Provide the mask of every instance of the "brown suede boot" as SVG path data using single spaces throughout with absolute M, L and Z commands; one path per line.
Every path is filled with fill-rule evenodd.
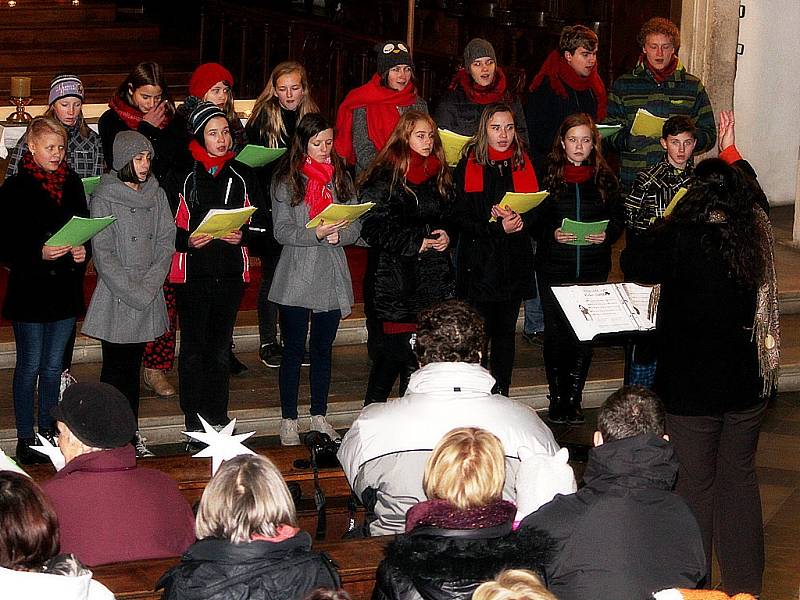
M 165 371 L 158 369 L 145 368 L 143 377 L 144 385 L 155 393 L 158 397 L 170 397 L 175 395 L 176 391 L 166 378 Z

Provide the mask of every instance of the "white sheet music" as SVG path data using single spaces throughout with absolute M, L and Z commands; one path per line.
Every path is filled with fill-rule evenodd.
M 580 341 L 588 341 L 601 333 L 611 333 L 652 329 L 655 325 L 654 319 L 647 319 L 652 287 L 630 283 L 617 284 L 581 285 L 558 287 L 553 287 L 553 292 Z

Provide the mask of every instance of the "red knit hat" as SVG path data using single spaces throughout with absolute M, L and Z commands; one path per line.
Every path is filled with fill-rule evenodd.
M 225 82 L 232 87 L 234 79 L 229 70 L 217 63 L 205 63 L 196 68 L 190 79 L 189 86 L 189 91 L 190 95 L 203 99 L 206 93 L 217 83 L 221 81 Z

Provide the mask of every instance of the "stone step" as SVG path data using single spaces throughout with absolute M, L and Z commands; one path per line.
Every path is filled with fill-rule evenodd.
M 79 27 L 66 23 L 60 23 L 39 26 L 35 28 L 5 24 L 0 26 L 0 42 L 5 48 L 29 45 L 41 47 L 43 40 L 49 40 L 55 43 L 64 43 L 68 42 L 76 46 L 95 43 L 99 40 L 110 39 L 118 43 L 125 42 L 134 42 L 138 43 L 159 41 L 159 26 L 149 24 L 97 23 L 84 23 Z

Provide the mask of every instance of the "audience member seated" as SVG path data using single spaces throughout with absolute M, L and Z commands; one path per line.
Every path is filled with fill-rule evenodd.
M 752 594 L 741 593 L 731 596 L 720 590 L 698 590 L 674 589 L 661 590 L 652 596 L 654 600 L 757 600 Z
M 584 476 L 585 486 L 573 495 L 559 496 L 523 520 L 519 531 L 532 527 L 537 537 L 544 530 L 556 540 L 556 549 L 545 569 L 549 589 L 562 600 L 613 600 L 648 598 L 656 591 L 673 586 L 693 588 L 706 576 L 705 555 L 698 525 L 688 506 L 672 489 L 677 475 L 678 463 L 672 446 L 664 434 L 665 414 L 661 402 L 653 392 L 641 387 L 628 386 L 612 394 L 601 407 L 594 439 L 595 446 L 590 452 Z
M 491 394 L 496 380 L 479 364 L 486 347 L 485 325 L 477 312 L 465 302 L 450 300 L 419 312 L 415 351 L 421 368 L 411 375 L 406 394 L 401 398 L 365 407 L 344 438 L 338 454 L 346 476 L 356 494 L 374 512 L 375 520 L 369 525 L 372 536 L 402 532 L 406 513 L 413 505 L 425 499 L 422 484 L 422 474 L 431 451 L 445 433 L 456 427 L 481 426 L 498 437 L 504 446 L 506 479 L 502 497 L 514 500 L 518 449 L 524 445 L 537 453 L 552 456 L 559 450 L 551 431 L 531 408 L 501 395 Z M 558 492 L 571 490 L 552 489 L 548 500 Z
M 200 502 L 196 522 L 197 540 L 182 557 L 180 564 L 166 573 L 157 584 L 156 589 L 164 588 L 164 600 L 224 600 L 242 599 L 257 600 L 279 598 L 289 600 L 300 600 L 317 587 L 338 588 L 340 578 L 329 560 L 322 555 L 311 551 L 311 537 L 298 529 L 294 504 L 287 487 L 278 470 L 270 460 L 262 456 L 242 455 L 223 463 L 204 491 Z
M 479 585 L 495 576 L 501 569 L 519 567 L 540 568 L 547 558 L 553 542 L 545 535 L 531 530 L 522 536 L 512 531 L 516 506 L 502 499 L 505 465 L 503 444 L 495 435 L 483 429 L 465 427 L 449 431 L 434 449 L 425 467 L 423 486 L 428 500 L 417 504 L 407 512 L 405 535 L 399 535 L 387 546 L 386 557 L 378 568 L 373 600 L 414 600 L 422 598 L 451 599 L 468 599 Z
M 502 572 L 493 580 L 481 584 L 474 592 L 471 600 L 559 600 L 547 590 L 537 575 L 530 571 L 522 569 L 511 569 Z
M 42 486 L 53 503 L 61 528 L 62 550 L 76 554 L 79 559 L 90 566 L 109 563 L 180 555 L 194 540 L 193 515 L 190 507 L 179 491 L 175 482 L 165 474 L 152 469 L 137 467 L 134 447 L 130 443 L 136 430 L 136 422 L 127 399 L 113 386 L 103 383 L 76 383 L 65 390 L 62 401 L 52 412 L 59 430 L 58 444 L 67 465 Z
M 49 598 L 63 600 L 113 600 L 114 596 L 106 587 L 92 579 L 92 573 L 87 569 L 71 554 L 58 554 L 60 542 L 57 518 L 53 507 L 39 487 L 28 477 L 22 474 L 4 470 L 0 475 L 0 586 L 3 598 Z

